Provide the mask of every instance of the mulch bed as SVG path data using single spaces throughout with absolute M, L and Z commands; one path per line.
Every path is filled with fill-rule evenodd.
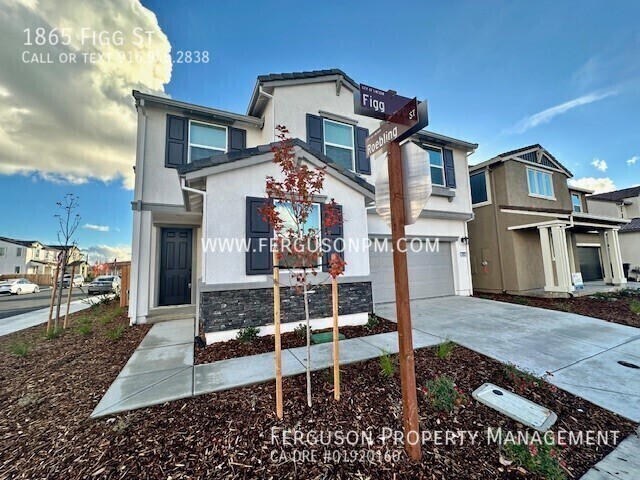
M 275 350 L 274 341 L 274 334 L 258 337 L 250 342 L 245 343 L 235 339 L 223 342 L 213 343 L 204 348 L 196 348 L 196 364 L 202 364 L 232 358 L 271 352 Z M 340 333 L 345 335 L 347 339 L 377 334 L 397 331 L 396 323 L 378 317 L 378 323 L 374 326 L 369 327 L 365 325 L 340 327 Z M 281 334 L 281 344 L 283 349 L 301 347 L 306 346 L 306 337 L 302 337 L 294 332 L 289 332 Z M 330 332 L 332 328 L 317 330 L 313 330 L 312 333 Z
M 570 298 L 549 298 L 527 297 L 504 294 L 475 293 L 476 297 L 505 302 L 522 304 L 529 306 L 578 314 L 596 318 L 619 324 L 640 328 L 640 315 L 636 315 L 630 310 L 630 305 L 633 299 L 640 300 L 640 290 L 635 294 L 631 294 L 627 296 L 621 296 L 617 295 L 613 298 L 574 297 Z
M 377 438 L 382 428 L 401 429 L 401 394 L 397 372 L 391 379 L 382 376 L 378 359 L 346 366 L 342 370 L 342 401 L 334 401 L 327 370 L 313 373 L 313 407 L 307 407 L 304 375 L 284 379 L 285 420 L 279 422 L 274 413 L 274 382 L 164 404 L 97 420 L 87 417 L 147 331 L 146 327 L 127 328 L 120 341 L 107 341 L 104 329 L 127 324 L 123 315 L 106 326 L 97 325 L 93 333 L 84 337 L 73 331 L 53 340 L 43 341 L 24 359 L 5 352 L 20 337 L 16 334 L 0 338 L 0 479 L 28 478 L 101 479 L 110 478 L 178 479 L 195 478 L 261 478 L 482 479 L 540 478 L 501 459 L 497 446 L 484 441 L 445 446 L 426 442 L 421 463 L 411 463 L 402 452 L 402 446 L 376 440 L 372 446 L 353 446 L 321 443 L 287 446 L 272 438 L 272 427 L 315 433 L 373 429 Z M 458 346 L 448 359 L 437 359 L 434 349 L 416 350 L 416 373 L 420 387 L 435 375 L 445 373 L 455 379 L 458 388 L 467 395 L 484 382 L 491 381 L 555 410 L 559 418 L 553 430 L 619 430 L 621 439 L 632 432 L 633 423 L 562 391 L 510 374 L 504 365 Z M 488 426 L 514 431 L 520 427 L 513 421 L 472 400 L 452 413 L 436 413 L 425 396 L 418 392 L 422 431 L 464 430 L 479 431 L 481 440 Z M 609 452 L 614 446 L 570 445 L 563 450 L 567 471 L 576 479 Z M 390 458 L 370 461 L 352 456 L 371 451 Z M 295 463 L 289 460 L 296 450 L 316 459 Z M 19 336 L 34 339 L 41 335 L 41 326 Z

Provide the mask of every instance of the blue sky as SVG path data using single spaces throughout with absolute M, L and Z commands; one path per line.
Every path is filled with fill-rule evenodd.
M 542 144 L 574 173 L 580 184 L 622 188 L 640 183 L 640 143 L 640 30 L 637 25 L 640 3 L 633 1 L 557 1 L 519 2 L 496 1 L 414 2 L 242 2 L 184 2 L 142 1 L 143 5 L 156 14 L 158 27 L 164 33 L 174 55 L 181 50 L 208 51 L 209 64 L 173 64 L 171 71 L 148 84 L 147 90 L 163 90 L 174 98 L 208 106 L 244 113 L 258 74 L 339 67 L 357 81 L 430 101 L 430 130 L 481 144 L 471 163 L 477 163 L 499 153 L 533 143 Z M 133 141 L 128 136 L 118 169 L 98 173 L 74 173 L 70 184 L 64 175 L 42 175 L 31 169 L 10 175 L 0 169 L 0 190 L 4 199 L 21 198 L 0 216 L 0 235 L 49 240 L 55 239 L 54 203 L 68 191 L 80 195 L 82 223 L 108 227 L 108 232 L 82 228 L 78 238 L 83 246 L 130 244 L 132 191 L 122 186 L 134 160 Z M 101 5 L 96 1 L 95 19 L 101 18 Z M 123 84 L 123 91 L 145 86 Z M 2 99 L 3 76 L 0 72 L 0 106 Z

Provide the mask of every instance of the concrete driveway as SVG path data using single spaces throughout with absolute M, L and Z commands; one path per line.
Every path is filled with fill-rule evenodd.
M 538 376 L 547 375 L 548 382 L 634 421 L 640 422 L 640 369 L 623 366 L 619 362 L 640 366 L 640 329 L 616 324 L 579 315 L 468 297 L 446 297 L 412 301 L 412 316 L 414 329 L 433 335 L 449 338 L 459 344 L 500 361 L 513 364 Z M 375 312 L 381 317 L 396 320 L 395 304 L 378 305 Z

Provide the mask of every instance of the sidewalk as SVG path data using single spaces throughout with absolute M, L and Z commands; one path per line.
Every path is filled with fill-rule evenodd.
M 95 418 L 193 396 L 265 382 L 275 378 L 274 352 L 223 360 L 207 364 L 194 365 L 194 349 L 195 319 L 183 319 L 155 324 L 148 333 L 90 416 Z M 397 333 L 393 332 L 340 341 L 340 365 L 378 358 L 383 352 L 398 353 Z M 282 371 L 284 376 L 292 376 L 306 372 L 306 347 L 282 350 Z M 311 369 L 315 371 L 332 367 L 332 343 L 311 346 Z M 421 348 L 435 345 L 441 342 L 441 338 L 413 330 L 414 348 Z
M 5 318 L 0 320 L 0 336 L 7 335 L 27 328 L 46 323 L 48 319 L 49 307 L 41 309 Z M 99 301 L 99 297 L 93 296 L 86 299 L 78 300 L 71 302 L 69 308 L 69 313 L 74 313 L 89 308 L 91 304 Z M 61 318 L 66 314 L 66 303 L 61 306 L 60 312 Z

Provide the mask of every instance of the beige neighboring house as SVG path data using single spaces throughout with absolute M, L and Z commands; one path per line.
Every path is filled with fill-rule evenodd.
M 581 273 L 584 281 L 599 281 L 614 285 L 625 284 L 618 232 L 630 221 L 616 216 L 596 214 L 590 211 L 586 196 L 591 191 L 568 186 L 567 180 L 573 176 L 555 157 L 541 146 L 536 144 L 501 154 L 485 162 L 469 167 L 474 219 L 468 224 L 473 290 L 519 294 L 547 292 L 565 297 L 575 291 L 573 273 Z
M 586 196 L 588 207 L 591 212 L 602 215 L 617 217 L 630 220 L 630 222 L 622 227 L 619 232 L 619 240 L 623 264 L 629 264 L 629 277 L 640 281 L 640 186 L 633 187 L 600 194 Z

